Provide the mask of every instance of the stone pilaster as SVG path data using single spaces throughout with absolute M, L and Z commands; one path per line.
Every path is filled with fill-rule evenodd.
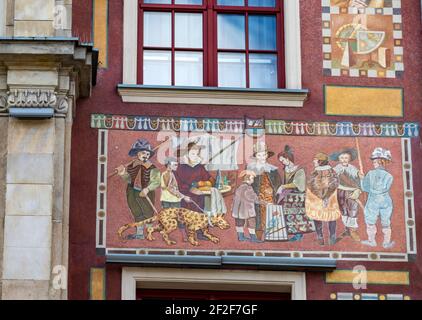
M 75 39 L 38 41 L 29 39 L 23 40 L 4 39 L 0 41 L 0 134 L 8 139 L 0 141 L 0 243 L 1 299 L 67 299 L 68 242 L 71 126 L 77 97 L 90 95 L 92 80 L 92 47 L 79 44 Z M 42 119 L 22 119 L 22 114 L 30 114 L 34 110 L 47 110 L 51 117 Z

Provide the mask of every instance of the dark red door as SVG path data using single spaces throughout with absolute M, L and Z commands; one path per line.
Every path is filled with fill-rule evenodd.
M 137 289 L 137 299 L 140 300 L 239 300 L 254 301 L 277 300 L 291 300 L 291 293 L 258 292 L 247 292 L 225 291 L 188 290 L 166 289 Z

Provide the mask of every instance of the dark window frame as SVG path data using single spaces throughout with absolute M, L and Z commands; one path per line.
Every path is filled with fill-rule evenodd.
M 218 52 L 241 52 L 246 54 L 246 88 L 249 89 L 249 55 L 256 53 L 269 53 L 277 55 L 277 89 L 281 89 L 285 88 L 285 59 L 284 36 L 284 13 L 283 4 L 284 0 L 276 0 L 276 7 L 248 7 L 248 0 L 245 0 L 245 6 L 221 6 L 217 5 L 217 0 L 203 0 L 203 5 L 178 5 L 174 4 L 175 0 L 172 0 L 172 4 L 150 4 L 144 3 L 144 0 L 139 0 L 138 37 L 138 73 L 137 80 L 138 84 L 143 84 L 143 49 L 152 50 L 172 51 L 171 74 L 171 82 L 173 87 L 175 82 L 175 51 L 190 51 L 203 53 L 203 87 L 218 87 Z M 245 15 L 245 50 L 218 49 L 217 38 L 217 17 L 218 13 L 241 14 Z M 202 13 L 203 19 L 203 45 L 202 49 L 194 48 L 175 48 L 175 21 L 174 17 L 176 12 L 187 13 Z M 143 42 L 143 33 L 144 11 L 159 12 L 171 12 L 171 35 L 172 47 L 165 48 L 161 47 L 144 47 Z M 257 15 L 276 15 L 276 50 L 249 50 L 249 41 L 248 18 L 250 14 Z

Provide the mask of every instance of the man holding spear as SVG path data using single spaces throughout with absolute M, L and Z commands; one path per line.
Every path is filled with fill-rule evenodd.
M 132 146 L 129 152 L 129 156 L 135 158 L 129 165 L 122 165 L 117 168 L 117 173 L 127 184 L 126 192 L 128 205 L 135 220 L 136 223 L 151 218 L 156 210 L 153 204 L 155 200 L 155 191 L 160 185 L 160 172 L 150 160 L 155 153 L 148 141 L 144 139 L 138 139 Z M 144 226 L 138 227 L 136 234 L 128 236 L 128 240 L 140 239 L 140 240 L 144 239 Z M 148 224 L 145 228 L 149 228 Z

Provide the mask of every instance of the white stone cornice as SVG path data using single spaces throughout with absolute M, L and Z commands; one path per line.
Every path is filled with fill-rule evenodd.
M 27 108 L 50 109 L 49 114 L 66 115 L 71 107 L 75 105 L 73 101 L 80 97 L 86 97 L 90 95 L 93 82 L 93 69 L 95 69 L 93 55 L 97 55 L 91 45 L 80 44 L 75 38 L 0 38 L 0 61 L 3 61 L 0 72 L 0 89 L 7 92 L 0 103 L 0 112 L 7 112 L 11 114 L 17 107 L 19 112 L 27 112 L 21 109 Z
M 123 102 L 134 103 L 167 103 L 219 105 L 253 106 L 272 107 L 302 107 L 309 94 L 308 90 L 291 90 L 287 89 L 271 90 L 243 89 L 212 88 L 206 87 L 199 88 L 179 87 L 159 87 L 135 85 L 119 85 L 118 92 L 121 97 Z
M 301 46 L 301 36 L 300 13 L 300 0 L 284 0 L 285 42 L 285 64 L 286 86 L 287 89 L 301 89 L 302 87 Z

